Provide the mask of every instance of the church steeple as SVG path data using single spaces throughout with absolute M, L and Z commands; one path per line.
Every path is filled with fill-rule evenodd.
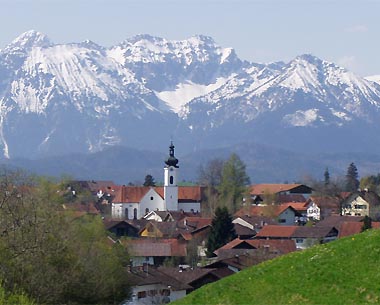
M 178 211 L 178 183 L 177 185 L 178 177 L 178 160 L 174 154 L 174 146 L 172 141 L 169 150 L 169 156 L 165 162 L 166 166 L 164 168 L 164 206 L 165 210 L 174 211 Z
M 179 168 L 178 164 L 178 160 L 174 155 L 174 151 L 175 145 L 174 147 L 173 142 L 171 142 L 171 145 L 169 147 L 169 156 L 165 162 L 165 163 L 168 167 L 173 166 L 171 167 Z

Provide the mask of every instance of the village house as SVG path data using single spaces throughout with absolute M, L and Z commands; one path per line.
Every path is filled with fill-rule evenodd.
M 259 203 L 263 201 L 267 204 L 275 204 L 283 202 L 304 202 L 312 193 L 313 189 L 305 185 L 301 184 L 256 184 L 250 186 L 250 195 L 252 199 L 255 203 Z
M 235 255 L 239 255 L 243 253 L 254 253 L 257 249 L 266 250 L 260 253 L 265 256 L 266 253 L 269 253 L 281 255 L 296 251 L 296 243 L 292 240 L 274 240 L 254 239 L 250 239 L 244 240 L 237 238 L 230 242 L 225 245 L 214 251 L 214 253 L 219 259 L 228 257 L 232 257 Z M 260 252 L 259 250 L 255 252 Z
M 294 225 L 296 222 L 296 217 L 300 217 L 303 215 L 299 213 L 294 209 L 290 206 L 275 205 L 271 205 L 259 206 L 253 205 L 251 206 L 245 206 L 235 213 L 235 217 L 250 216 L 263 216 L 271 219 L 281 225 L 285 226 L 290 225 Z
M 153 265 L 157 266 L 162 265 L 164 261 L 169 259 L 176 258 L 180 261 L 184 261 L 187 254 L 187 243 L 179 239 L 173 238 L 169 238 L 167 239 L 163 238 L 159 239 L 143 238 L 138 239 L 124 240 L 121 241 L 123 246 L 127 248 L 131 259 L 131 265 L 134 266 Z
M 254 238 L 261 239 L 271 239 L 276 240 L 287 239 L 294 240 L 296 244 L 297 249 L 304 249 L 316 244 L 325 243 L 332 241 L 336 239 L 338 235 L 338 231 L 335 227 L 327 226 L 315 226 L 311 227 L 305 226 L 286 226 L 268 225 L 263 228 Z
M 302 202 L 291 202 L 281 203 L 282 206 L 290 206 L 295 209 L 298 213 L 302 215 L 301 217 L 297 219 L 297 222 L 305 223 L 310 220 L 311 221 L 316 221 L 320 220 L 320 209 L 316 203 L 310 198 L 306 201 Z
M 146 265 L 138 267 L 131 267 L 128 274 L 128 279 L 131 286 L 132 293 L 129 302 L 131 304 L 166 304 L 184 297 L 187 291 L 192 289 L 191 286 L 177 280 L 176 279 L 152 266 Z
M 362 190 L 364 191 L 359 191 L 351 193 L 342 203 L 342 214 L 350 216 L 368 216 L 372 218 L 370 219 L 376 220 L 380 220 L 380 198 L 374 191 Z

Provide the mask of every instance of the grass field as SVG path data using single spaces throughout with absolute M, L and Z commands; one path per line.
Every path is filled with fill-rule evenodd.
M 237 304 L 324 304 L 380 304 L 380 230 L 370 230 L 363 233 L 335 241 L 328 244 L 316 246 L 300 252 L 292 253 L 250 268 L 216 282 L 200 288 L 174 304 L 216 304 L 220 305 Z

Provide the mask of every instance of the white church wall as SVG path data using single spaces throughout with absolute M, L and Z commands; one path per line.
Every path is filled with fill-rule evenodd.
M 165 210 L 164 205 L 164 200 L 154 189 L 150 189 L 143 197 L 140 202 L 140 213 L 141 217 L 145 216 L 148 212 L 153 211 L 163 211 Z

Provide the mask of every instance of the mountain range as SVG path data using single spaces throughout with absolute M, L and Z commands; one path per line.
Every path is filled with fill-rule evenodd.
M 255 63 L 240 59 L 232 48 L 222 48 L 210 37 L 199 35 L 180 41 L 172 41 L 148 35 L 137 35 L 107 49 L 89 40 L 79 43 L 55 44 L 45 35 L 36 31 L 29 31 L 21 35 L 0 51 L 0 141 L 1 157 L 6 164 L 19 165 L 38 171 L 47 166 L 49 160 L 60 165 L 60 169 L 46 171 L 50 174 L 67 171 L 73 173 L 63 160 L 77 164 L 78 169 L 90 159 L 102 164 L 95 156 L 103 159 L 123 149 L 145 157 L 147 151 L 156 156 L 165 155 L 170 141 L 174 141 L 177 153 L 189 164 L 186 176 L 193 178 L 199 164 L 216 155 L 226 155 L 227 151 L 239 151 L 248 168 L 261 173 L 256 179 L 294 179 L 303 170 L 313 175 L 315 170 L 330 165 L 326 156 L 371 154 L 371 170 L 378 170 L 377 156 L 380 152 L 380 76 L 374 76 L 363 78 L 335 64 L 308 54 L 298 56 L 289 62 Z M 123 158 L 125 170 L 134 168 L 137 176 L 136 159 L 128 152 L 128 158 Z M 281 174 L 267 166 L 267 162 L 281 164 Z M 300 159 L 308 160 L 304 169 L 294 170 Z M 128 180 L 139 179 L 129 173 Z M 88 164 L 89 170 L 98 166 Z M 118 163 L 113 160 L 116 172 Z M 256 159 L 252 160 L 252 148 Z M 336 166 L 337 173 L 343 169 Z M 112 164 L 107 164 L 106 172 Z M 142 158 L 137 164 L 144 163 Z

